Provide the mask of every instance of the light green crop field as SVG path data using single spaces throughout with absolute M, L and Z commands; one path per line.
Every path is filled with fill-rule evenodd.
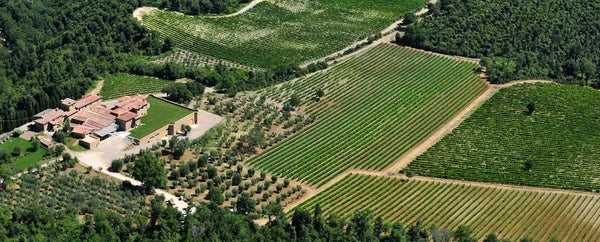
M 25 139 L 19 138 L 11 138 L 6 141 L 0 145 L 0 149 L 4 149 L 10 153 L 12 153 L 15 146 L 19 145 L 22 149 L 21 156 L 17 157 L 13 157 L 13 161 L 18 172 L 22 171 L 26 169 L 31 165 L 35 165 L 43 160 L 46 153 L 46 149 L 42 146 L 36 151 L 32 153 L 33 144 Z
M 173 123 L 178 120 L 193 112 L 193 111 L 186 109 L 164 101 L 151 96 L 150 95 L 147 99 L 150 105 L 147 116 L 142 117 L 141 121 L 142 125 L 132 130 L 130 135 L 135 138 L 142 138 L 160 128 Z
M 420 142 L 486 89 L 487 85 L 475 72 L 478 66 L 476 63 L 461 61 L 391 44 L 381 44 L 326 71 L 281 86 L 264 89 L 264 94 L 273 99 L 279 99 L 294 93 L 302 98 L 306 113 L 317 115 L 317 121 L 275 146 L 270 148 L 248 161 L 249 164 L 274 173 L 302 180 L 320 186 L 336 176 L 351 168 L 381 170 L 390 165 L 411 148 Z M 319 101 L 313 100 L 317 88 L 322 88 L 326 95 Z
M 600 215 L 600 197 L 588 194 L 572 194 L 488 187 L 413 180 L 407 181 L 396 178 L 359 175 L 351 174 L 298 206 L 299 207 L 312 210 L 318 203 L 325 215 L 336 214 L 346 219 L 359 210 L 371 210 L 375 218 L 380 217 L 389 222 L 402 222 L 406 227 L 420 219 L 425 227 L 434 225 L 454 231 L 459 225 L 471 226 L 477 239 L 483 239 L 487 234 L 494 233 L 500 238 L 505 238 L 515 241 L 524 237 L 532 238 L 536 241 L 549 241 L 553 238 L 563 241 L 597 241 L 600 237 L 600 226 L 597 222 Z
M 600 150 L 598 146 L 600 138 L 600 91 L 573 85 L 564 85 L 539 83 L 537 84 L 523 84 L 501 90 L 497 93 L 451 134 L 445 137 L 428 151 L 409 165 L 408 171 L 420 175 L 466 180 L 569 189 L 600 191 Z M 524 113 L 530 101 L 535 104 L 535 111 L 530 116 Z M 532 167 L 529 171 L 525 167 L 526 162 L 532 163 Z
M 100 94 L 105 100 L 117 98 L 123 96 L 138 94 L 145 94 L 161 92 L 162 88 L 174 84 L 174 82 L 146 76 L 142 76 L 120 73 L 104 77 L 104 83 L 102 88 Z
M 217 58 L 236 62 L 245 65 L 261 67 L 271 67 L 283 64 L 298 64 L 305 61 L 324 56 L 341 49 L 355 41 L 378 32 L 391 24 L 405 13 L 417 10 L 424 5 L 424 0 L 374 0 L 368 1 L 346 0 L 279 0 L 260 3 L 249 11 L 236 16 L 224 18 L 214 18 L 203 16 L 188 16 L 166 11 L 155 11 L 143 16 L 142 24 L 152 30 L 156 30 L 164 37 L 170 37 L 177 47 Z

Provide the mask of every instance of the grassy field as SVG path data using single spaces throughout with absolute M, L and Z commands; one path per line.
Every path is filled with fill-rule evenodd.
M 156 30 L 164 37 L 170 37 L 177 47 L 217 58 L 232 61 L 246 65 L 262 67 L 270 67 L 282 64 L 297 64 L 314 58 L 321 57 L 343 48 L 357 40 L 382 30 L 403 14 L 420 8 L 424 5 L 424 0 L 383 0 L 367 1 L 345 0 L 325 0 L 309 1 L 281 0 L 274 3 L 266 1 L 259 4 L 246 13 L 228 18 L 210 18 L 203 16 L 186 16 L 166 11 L 156 11 L 144 16 L 142 24 L 152 30 Z
M 180 107 L 156 98 L 150 96 L 146 99 L 150 103 L 150 107 L 148 110 L 148 114 L 141 119 L 142 125 L 138 127 L 131 131 L 131 136 L 135 138 L 142 138 L 160 128 L 164 127 L 165 125 L 173 123 L 178 120 L 193 112 L 193 111 Z
M 89 150 L 79 144 L 79 139 L 74 138 L 69 136 L 69 137 L 66 138 L 65 143 L 65 144 L 70 150 L 75 151 L 85 151 Z
M 380 170 L 391 164 L 403 154 L 426 137 L 484 90 L 488 85 L 479 78 L 475 71 L 477 64 L 438 56 L 420 51 L 389 44 L 382 44 L 327 71 L 290 83 L 264 90 L 265 94 L 274 99 L 279 99 L 294 93 L 301 97 L 306 112 L 317 116 L 315 123 L 275 146 L 248 161 L 252 165 L 274 173 L 303 180 L 319 186 L 348 169 L 353 168 Z M 313 101 L 316 88 L 324 88 L 325 94 L 321 101 Z
M 132 75 L 128 74 L 119 73 L 117 74 L 104 77 L 104 83 L 100 93 L 104 100 L 112 99 L 123 96 L 138 94 L 145 94 L 161 92 L 162 88 L 169 85 L 171 85 L 175 82 L 160 79 L 152 77 Z
M 18 173 L 24 170 L 31 165 L 34 165 L 42 161 L 46 153 L 46 149 L 42 146 L 36 151 L 32 153 L 33 144 L 25 139 L 19 138 L 11 138 L 0 145 L 0 149 L 4 149 L 11 153 L 12 153 L 15 146 L 19 145 L 22 149 L 21 156 L 17 157 L 13 157 L 13 160 Z
M 372 211 L 375 217 L 381 216 L 386 222 L 398 221 L 408 225 L 420 219 L 426 228 L 432 225 L 454 230 L 461 225 L 468 225 L 474 230 L 477 238 L 481 239 L 486 235 L 493 232 L 500 238 L 507 238 L 515 241 L 524 237 L 534 238 L 535 241 L 549 241 L 552 237 L 562 241 L 598 241 L 600 234 L 600 225 L 598 221 L 600 214 L 600 200 L 598 196 L 582 194 L 568 194 L 553 192 L 540 192 L 502 188 L 483 187 L 424 181 L 407 181 L 396 178 L 358 175 L 350 175 L 298 206 L 311 209 L 318 203 L 325 214 L 335 213 L 344 218 L 350 217 L 355 211 L 368 209 Z
M 469 180 L 558 188 L 600 191 L 600 172 L 597 168 L 600 164 L 600 152 L 597 146 L 600 139 L 600 118 L 600 91 L 578 86 L 539 83 L 541 84 L 525 84 L 503 89 L 487 102 L 451 134 L 445 137 L 427 152 L 410 164 L 407 171 L 420 175 Z M 532 115 L 525 115 L 526 107 L 532 101 L 536 108 Z M 528 162 L 532 163 L 532 168 L 528 171 L 524 165 Z

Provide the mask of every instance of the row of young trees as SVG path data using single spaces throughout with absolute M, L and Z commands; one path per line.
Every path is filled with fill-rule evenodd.
M 542 1 L 496 1 L 492 2 L 483 0 L 443 0 L 429 8 L 429 16 L 407 28 L 403 39 L 403 43 L 414 47 L 449 54 L 480 58 L 487 69 L 487 77 L 493 84 L 522 79 L 554 79 L 569 83 L 598 86 L 598 72 L 600 60 L 600 46 L 597 40 L 600 38 L 600 15 L 596 10 L 600 7 L 600 3 L 583 0 L 565 1 L 558 0 Z

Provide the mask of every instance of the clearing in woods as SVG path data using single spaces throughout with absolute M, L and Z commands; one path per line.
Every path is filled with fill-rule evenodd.
M 569 85 L 539 83 L 535 84 L 523 84 L 502 89 L 485 103 L 456 129 L 410 164 L 404 172 L 427 176 L 465 180 L 568 189 L 595 191 L 600 190 L 600 173 L 597 168 L 600 163 L 600 152 L 597 148 L 600 132 L 597 128 L 600 124 L 600 109 L 600 92 L 591 88 Z M 534 104 L 535 109 L 532 114 L 527 113 L 529 103 Z
M 288 139 L 269 149 L 248 161 L 252 165 L 268 171 L 308 182 L 320 186 L 351 168 L 373 170 L 381 170 L 392 163 L 412 147 L 420 142 L 486 89 L 488 85 L 475 72 L 478 67 L 476 63 L 461 61 L 421 51 L 389 44 L 381 44 L 362 54 L 354 57 L 324 72 L 265 90 L 265 95 L 276 100 L 296 93 L 303 101 L 302 110 L 308 114 L 317 116 L 317 121 Z M 319 101 L 315 101 L 317 88 L 324 90 L 325 96 Z
M 417 10 L 423 6 L 424 0 L 383 0 L 367 1 L 345 0 L 319 0 L 313 1 L 282 0 L 271 2 L 261 2 L 248 11 L 232 17 L 214 18 L 207 16 L 188 16 L 173 12 L 155 10 L 146 12 L 142 17 L 142 24 L 148 28 L 157 31 L 164 37 L 169 37 L 180 48 L 217 58 L 256 67 L 272 67 L 284 64 L 299 64 L 305 61 L 324 56 L 345 47 L 355 41 L 377 33 L 405 13 Z
M 346 219 L 359 210 L 369 210 L 373 212 L 374 217 L 380 217 L 389 222 L 400 222 L 406 225 L 411 224 L 419 220 L 423 222 L 424 228 L 434 225 L 454 231 L 459 225 L 468 225 L 473 229 L 477 238 L 482 238 L 493 232 L 500 238 L 506 238 L 515 241 L 524 237 L 532 238 L 536 241 L 547 241 L 554 238 L 564 241 L 598 241 L 600 234 L 600 197 L 592 194 L 563 193 L 558 191 L 540 191 L 459 184 L 448 182 L 439 182 L 412 180 L 404 180 L 399 178 L 350 174 L 312 198 L 300 204 L 297 208 L 313 209 L 318 203 L 326 218 L 328 214 L 336 214 Z

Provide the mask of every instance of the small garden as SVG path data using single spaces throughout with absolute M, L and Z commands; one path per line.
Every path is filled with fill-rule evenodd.
M 6 137 L 0 145 L 0 164 L 14 164 L 14 171 L 17 172 L 23 171 L 29 167 L 39 163 L 45 159 L 51 156 L 53 154 L 48 154 L 47 149 L 41 145 L 40 141 L 34 138 L 30 141 L 17 137 Z

